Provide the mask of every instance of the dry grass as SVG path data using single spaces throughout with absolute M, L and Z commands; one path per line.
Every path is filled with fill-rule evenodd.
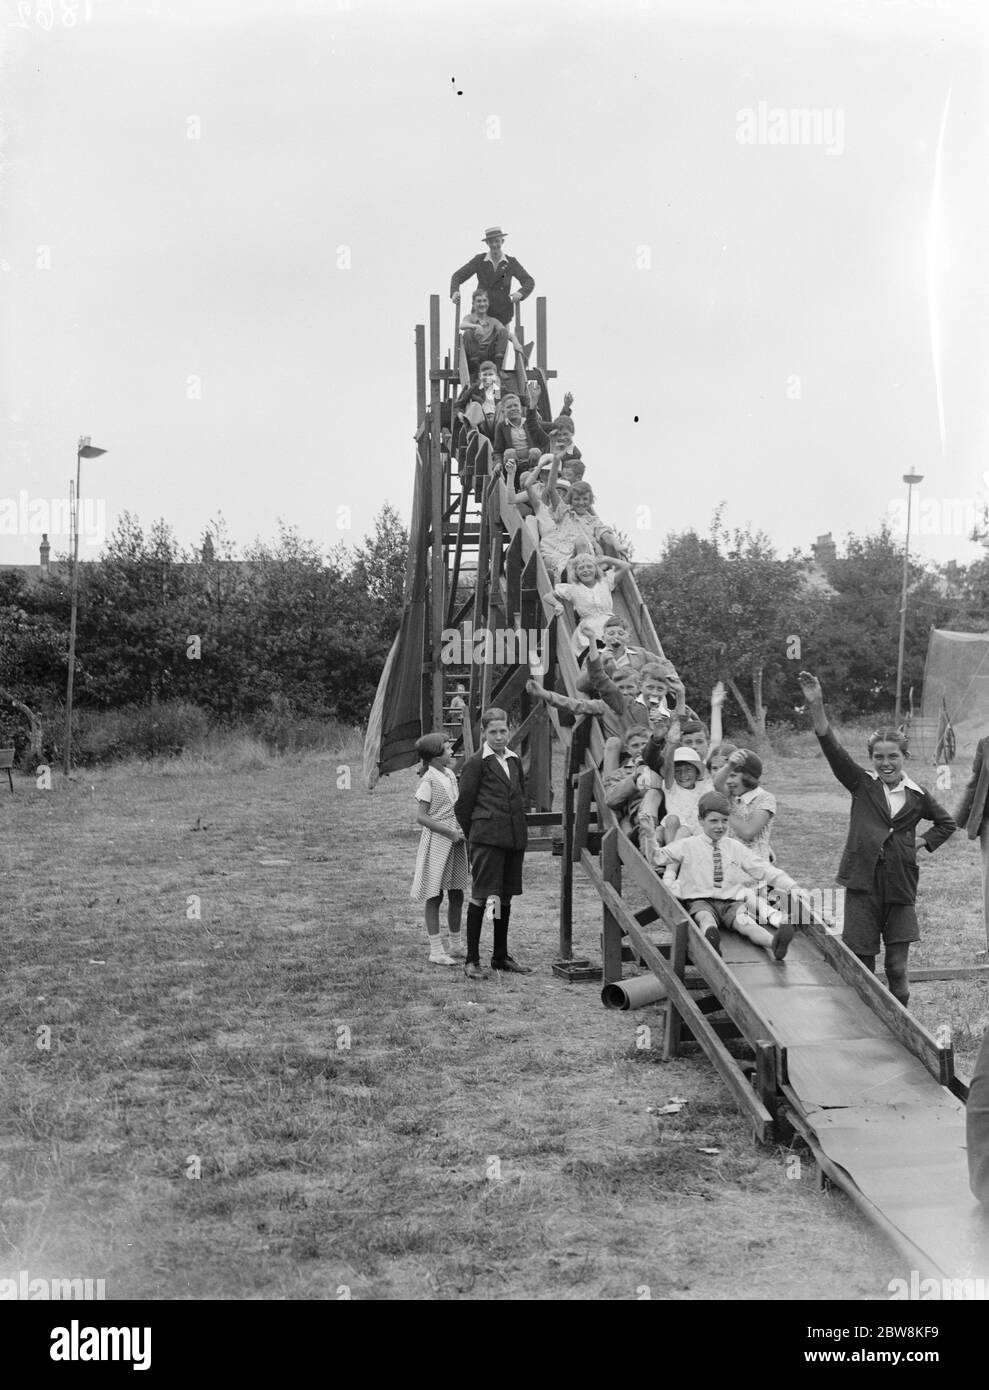
M 513 947 L 538 973 L 468 987 L 459 973 L 428 966 L 420 916 L 407 897 L 415 851 L 410 772 L 382 783 L 372 797 L 359 788 L 357 752 L 253 761 L 250 749 L 233 767 L 209 758 L 106 771 L 44 794 L 23 780 L 7 803 L 6 966 L 0 989 L 0 1270 L 106 1278 L 109 1297 L 232 1298 L 407 1298 L 674 1299 L 883 1298 L 899 1261 L 838 1194 L 818 1192 L 808 1163 L 790 1181 L 783 1151 L 757 1149 L 711 1068 L 700 1055 L 662 1064 L 656 1048 L 636 1048 L 638 1027 L 659 1025 L 658 1010 L 618 1016 L 601 1008 L 594 985 L 565 986 L 547 971 L 556 947 L 558 860 L 532 855 L 513 923 Z M 776 839 L 782 858 L 808 883 L 830 883 L 848 812 L 821 810 L 834 787 L 825 764 L 803 753 L 768 763 L 766 781 L 784 802 Z M 977 856 L 960 842 L 924 866 L 922 956 L 967 961 L 980 943 Z M 918 986 L 918 1011 L 977 1036 L 986 1020 L 981 987 Z M 597 956 L 601 909 L 578 878 L 575 945 Z M 676 1116 L 648 1113 L 675 1094 L 689 1101 Z

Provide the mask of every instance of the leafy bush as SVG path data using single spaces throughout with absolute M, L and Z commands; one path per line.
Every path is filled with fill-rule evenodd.
M 74 761 L 89 765 L 131 757 L 146 758 L 176 754 L 201 748 L 209 729 L 208 713 L 188 700 L 170 700 L 144 706 L 129 706 L 104 712 L 80 711 L 73 733 Z

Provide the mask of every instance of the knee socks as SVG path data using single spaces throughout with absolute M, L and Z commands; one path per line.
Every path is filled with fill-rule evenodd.
M 479 954 L 481 933 L 485 909 L 485 905 L 470 902 L 467 909 L 466 924 L 467 941 L 466 945 L 467 953 L 466 957 L 467 963 L 480 964 Z
M 906 1008 L 909 998 L 908 958 L 910 942 L 897 942 L 886 945 L 884 960 L 884 967 L 890 992 Z
M 511 910 L 511 900 L 502 900 L 501 917 L 494 918 L 494 936 L 492 954 L 492 960 L 504 960 L 508 954 L 508 928 Z

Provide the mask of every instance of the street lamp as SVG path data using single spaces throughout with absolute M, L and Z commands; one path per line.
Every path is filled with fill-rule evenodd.
M 894 722 L 899 726 L 902 712 L 902 694 L 908 578 L 908 562 L 912 493 L 912 487 L 923 481 L 923 475 L 913 472 L 902 475 L 903 480 L 908 486 L 908 504 L 903 563 L 898 655 Z
M 78 596 L 78 556 L 79 552 L 81 460 L 99 457 L 108 451 L 91 445 L 91 436 L 79 437 L 77 448 L 77 470 L 75 490 L 75 499 L 72 572 L 71 577 L 70 624 L 63 759 L 63 771 L 67 778 L 71 771 L 71 727 L 73 692 Z

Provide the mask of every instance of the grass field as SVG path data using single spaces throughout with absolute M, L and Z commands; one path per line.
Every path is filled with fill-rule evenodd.
M 201 760 L 116 768 L 43 792 L 26 779 L 0 800 L 6 828 L 4 968 L 0 988 L 0 1273 L 105 1278 L 108 1298 L 444 1298 L 882 1299 L 901 1262 L 837 1192 L 819 1192 L 810 1165 L 779 1149 L 759 1149 L 700 1053 L 665 1064 L 637 1028 L 659 1029 L 659 1009 L 621 1016 L 603 1010 L 595 985 L 566 985 L 548 972 L 556 947 L 559 860 L 532 855 L 512 928 L 513 949 L 538 971 L 468 986 L 460 972 L 428 965 L 420 915 L 407 897 L 416 848 L 411 771 L 382 782 L 372 796 L 360 787 L 356 747 L 306 758 L 244 755 L 229 765 Z M 765 781 L 782 802 L 774 839 L 782 863 L 807 885 L 830 885 L 847 823 L 847 800 L 809 739 L 796 739 L 790 757 L 768 760 Z M 959 836 L 922 866 L 920 963 L 971 963 L 983 943 L 977 853 Z M 988 1021 L 983 984 L 915 985 L 915 1012 L 929 1027 L 950 1023 L 964 1070 Z M 601 909 L 577 875 L 575 949 L 597 957 Z M 652 1113 L 674 1095 L 688 1101 L 675 1116 Z

